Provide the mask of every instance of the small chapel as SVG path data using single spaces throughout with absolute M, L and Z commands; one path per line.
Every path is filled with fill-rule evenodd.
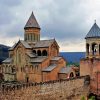
M 4 79 L 6 81 L 12 81 L 29 82 L 41 82 L 53 80 L 57 80 L 63 78 L 67 78 L 66 73 L 67 72 L 62 71 L 66 66 L 66 62 L 64 58 L 60 56 L 59 55 L 59 46 L 56 40 L 55 39 L 45 40 L 41 40 L 40 37 L 40 33 L 41 29 L 33 13 L 33 11 L 27 22 L 24 28 L 24 40 L 20 40 L 12 46 L 9 50 L 9 58 L 5 59 L 2 63 Z

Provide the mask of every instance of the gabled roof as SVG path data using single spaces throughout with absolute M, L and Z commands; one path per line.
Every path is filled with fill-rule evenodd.
M 20 40 L 12 46 L 9 50 L 13 50 L 17 45 L 19 42 L 23 44 L 22 45 L 26 48 L 30 48 L 28 49 L 32 48 L 28 43 L 23 40 Z
M 12 62 L 12 58 L 8 58 L 4 60 L 3 63 L 11 63 Z
M 36 56 L 34 53 L 30 52 L 26 52 L 27 55 L 31 58 L 37 57 Z
M 56 68 L 58 66 L 55 64 L 53 64 L 47 67 L 42 70 L 44 72 L 49 72 Z
M 86 36 L 85 39 L 90 38 L 100 38 L 100 30 L 99 26 L 95 23 L 94 24 Z
M 42 63 L 45 59 L 46 61 L 47 57 L 39 57 L 31 59 L 30 63 L 31 62 L 32 63 Z
M 23 40 L 20 40 L 20 41 L 23 45 L 25 48 L 32 48 L 28 43 Z
M 72 67 L 65 67 L 61 68 L 61 69 L 59 73 L 66 74 L 68 74 L 70 71 L 71 73 Z
M 13 50 L 15 47 L 17 43 L 15 43 L 11 48 L 10 46 L 9 50 Z
M 35 44 L 34 48 L 44 47 L 48 47 L 53 44 L 54 41 L 55 43 L 55 39 L 51 39 L 49 40 L 43 40 L 39 41 Z M 58 44 L 57 43 L 57 45 L 58 45 Z
M 63 57 L 57 56 L 50 59 L 53 61 L 57 61 L 61 59 Z
M 24 28 L 24 29 L 29 28 L 39 28 L 40 30 L 40 27 L 33 13 L 33 11 L 27 22 Z

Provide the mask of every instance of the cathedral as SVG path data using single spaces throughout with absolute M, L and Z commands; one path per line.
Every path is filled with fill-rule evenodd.
M 63 78 L 67 78 L 66 73 L 62 72 L 62 71 L 66 66 L 66 62 L 64 58 L 60 56 L 59 55 L 59 46 L 55 39 L 45 40 L 40 40 L 40 31 L 41 29 L 33 13 L 33 11 L 27 22 L 24 28 L 24 40 L 20 40 L 12 46 L 9 50 L 9 58 L 5 59 L 3 62 L 2 67 L 3 65 L 3 70 L 4 80 L 7 81 L 12 81 L 29 82 L 41 82 L 53 80 L 57 80 Z M 62 77 L 62 74 L 65 74 L 63 75 Z M 64 77 L 63 77 L 64 75 L 66 76 Z M 61 71 L 62 73 L 60 73 Z

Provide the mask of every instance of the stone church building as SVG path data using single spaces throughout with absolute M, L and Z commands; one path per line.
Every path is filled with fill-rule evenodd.
M 66 66 L 66 62 L 63 57 L 60 57 L 59 54 L 59 46 L 55 39 L 45 40 L 40 40 L 40 31 L 41 29 L 33 13 L 33 11 L 27 22 L 24 28 L 24 40 L 20 40 L 12 46 L 9 50 L 9 58 L 3 61 L 2 67 L 3 65 L 3 70 L 4 80 L 7 81 L 15 81 L 30 82 L 41 82 L 45 81 L 56 80 L 60 79 L 60 75 L 59 72 Z M 66 76 L 65 77 L 66 79 Z
M 100 96 L 100 29 L 96 22 L 94 24 L 88 33 L 85 38 L 86 40 L 86 57 L 82 59 L 81 58 L 80 65 L 80 75 L 82 76 L 89 75 L 90 77 L 90 93 L 94 94 L 95 95 Z

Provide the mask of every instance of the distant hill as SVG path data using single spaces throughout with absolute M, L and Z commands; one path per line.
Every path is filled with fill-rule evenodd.
M 5 45 L 0 44 L 0 63 L 9 56 L 8 51 L 8 49 L 11 48 Z
M 60 56 L 62 56 L 70 63 L 79 63 L 80 59 L 85 57 L 85 52 L 60 52 Z

